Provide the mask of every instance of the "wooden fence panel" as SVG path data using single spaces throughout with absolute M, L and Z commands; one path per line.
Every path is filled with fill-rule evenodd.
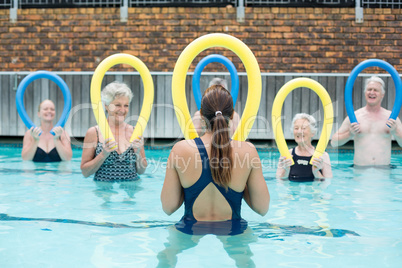
M 172 80 L 172 74 L 168 73 L 153 74 L 155 90 L 155 96 L 152 112 L 144 136 L 148 138 L 158 138 L 177 139 L 183 137 L 176 116 L 172 100 L 171 84 Z M 66 129 L 72 137 L 83 138 L 88 128 L 96 124 L 90 100 L 90 85 L 93 74 L 83 73 L 59 73 L 60 77 L 66 82 L 72 95 L 72 108 Z M 22 137 L 27 129 L 18 115 L 15 102 L 16 86 L 28 74 L 0 73 L 0 95 L 1 99 L 0 116 L 0 136 L 17 136 Z M 261 102 L 257 116 L 249 137 L 251 139 L 273 139 L 271 116 L 273 101 L 278 91 L 285 83 L 298 76 L 294 74 L 263 74 Z M 306 88 L 295 89 L 286 99 L 282 111 L 282 124 L 286 139 L 293 139 L 293 134 L 290 128 L 292 119 L 295 114 L 301 112 L 309 113 L 316 117 L 320 130 L 323 122 L 323 108 L 319 98 L 315 93 Z M 38 125 L 37 109 L 40 102 L 48 98 L 56 103 L 56 120 L 60 118 L 64 104 L 63 94 L 54 82 L 43 79 L 33 81 L 27 88 L 24 97 L 24 103 L 28 114 L 33 122 Z M 333 102 L 334 112 L 334 122 L 333 133 L 338 129 L 346 116 L 346 111 L 344 103 L 344 91 L 347 78 L 347 74 L 333 75 L 314 74 L 314 75 L 301 75 L 318 81 L 328 92 Z M 135 125 L 142 107 L 144 92 L 143 84 L 138 73 L 107 73 L 102 82 L 102 88 L 109 83 L 117 80 L 125 82 L 132 90 L 134 95 L 130 108 L 128 123 Z M 356 79 L 353 92 L 353 102 L 355 111 L 365 105 L 364 91 L 364 81 L 370 74 L 363 74 Z M 246 74 L 239 74 L 240 86 L 238 98 L 234 109 L 241 117 L 247 100 L 248 90 L 248 82 Z M 395 88 L 392 78 L 388 75 L 379 75 L 384 79 L 386 87 L 386 94 L 383 101 L 383 107 L 390 110 L 394 107 L 395 95 Z M 192 91 L 192 74 L 189 74 L 186 80 L 186 96 L 191 117 L 197 110 Z M 213 75 L 209 73 L 201 76 L 200 82 L 201 94 L 207 88 L 210 80 L 214 77 L 226 78 L 230 86 L 230 74 Z M 314 138 L 319 138 L 319 134 Z

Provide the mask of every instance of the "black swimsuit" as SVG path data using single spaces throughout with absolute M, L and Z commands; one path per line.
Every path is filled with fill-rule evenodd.
M 305 182 L 314 181 L 315 177 L 312 171 L 312 166 L 310 163 L 312 156 L 298 156 L 295 152 L 295 148 L 293 148 L 292 152 L 292 156 L 294 163 L 290 168 L 289 176 L 289 180 L 292 181 L 301 182 Z
M 33 161 L 36 162 L 58 162 L 62 161 L 58 153 L 56 148 L 53 148 L 50 152 L 46 153 L 42 148 L 38 147 L 33 158 Z

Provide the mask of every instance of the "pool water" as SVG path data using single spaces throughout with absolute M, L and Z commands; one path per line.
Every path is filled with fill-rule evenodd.
M 278 156 L 277 152 L 260 152 L 266 181 L 271 195 L 270 210 L 264 218 L 255 213 L 243 202 L 242 215 L 249 223 L 249 228 L 244 234 L 232 237 L 209 235 L 198 237 L 181 234 L 170 227 L 183 216 L 183 207 L 169 217 L 161 209 L 160 195 L 169 150 L 145 150 L 150 165 L 139 181 L 123 184 L 96 184 L 91 178 L 83 178 L 80 169 L 81 150 L 74 148 L 72 161 L 65 163 L 34 163 L 20 160 L 21 148 L 2 148 L 0 154 L 0 267 L 203 267 L 400 267 L 402 260 L 402 167 L 391 169 L 354 169 L 350 167 L 353 157 L 351 153 L 341 154 L 330 153 L 333 166 L 334 179 L 319 182 L 299 183 L 274 179 Z M 391 164 L 402 165 L 402 156 L 394 153 Z

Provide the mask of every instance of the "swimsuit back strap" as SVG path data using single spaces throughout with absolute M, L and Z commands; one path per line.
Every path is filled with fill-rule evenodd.
M 199 151 L 202 162 L 204 162 L 204 160 L 208 160 L 208 155 L 204 144 L 200 138 L 198 137 L 194 139 L 195 142 L 197 146 L 198 150 Z

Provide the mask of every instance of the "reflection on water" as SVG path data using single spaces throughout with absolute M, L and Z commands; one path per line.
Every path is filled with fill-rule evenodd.
M 185 234 L 179 231 L 173 226 L 168 227 L 169 234 L 167 238 L 168 242 L 165 245 L 165 249 L 159 252 L 157 256 L 159 262 L 157 267 L 161 268 L 164 267 L 175 267 L 177 262 L 177 255 L 186 250 L 194 247 L 198 245 L 200 239 L 204 237 L 203 235 L 191 235 Z M 234 236 L 216 236 L 222 244 L 229 257 L 235 261 L 237 267 L 255 267 L 255 265 L 251 258 L 253 255 L 250 248 L 250 243 L 257 242 L 257 237 L 249 227 L 244 233 Z
M 19 174 L 26 177 L 34 177 L 39 176 L 44 174 L 63 175 L 80 174 L 81 176 L 81 171 L 74 171 L 71 166 L 70 162 L 66 161 L 47 163 L 39 163 L 31 161 L 20 161 L 18 167 L 14 168 L 9 168 L 10 164 L 6 167 L 0 167 L 0 172 L 6 175 Z
M 140 186 L 141 180 L 137 180 L 135 181 L 130 181 L 112 182 L 94 181 L 96 188 L 92 191 L 96 196 L 104 200 L 103 206 L 107 206 L 112 200 L 113 196 L 119 196 L 119 191 L 114 190 L 115 184 L 120 189 L 124 190 L 127 195 L 128 196 L 121 201 L 127 203 L 135 204 L 134 197 L 135 193 L 142 190 L 144 188 Z

